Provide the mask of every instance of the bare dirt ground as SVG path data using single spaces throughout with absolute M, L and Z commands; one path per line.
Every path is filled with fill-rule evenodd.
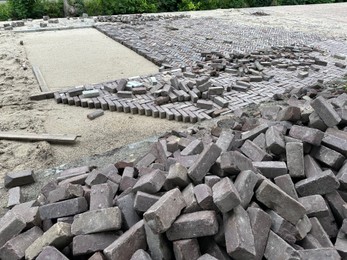
M 66 133 L 81 134 L 82 138 L 73 146 L 61 146 L 51 145 L 45 142 L 31 143 L 0 141 L 0 177 L 7 172 L 29 168 L 39 170 L 75 161 L 80 158 L 104 152 L 131 143 L 136 142 L 171 129 L 178 129 L 190 125 L 180 123 L 126 114 L 108 112 L 104 116 L 93 121 L 89 121 L 85 116 L 91 111 L 74 107 L 57 105 L 51 100 L 35 102 L 29 100 L 29 96 L 39 91 L 38 85 L 33 75 L 24 47 L 18 43 L 23 36 L 12 32 L 0 31 L 0 131 L 9 131 L 44 133 Z M 230 27 L 234 23 L 243 23 L 248 25 L 267 26 L 276 26 L 299 31 L 308 31 L 317 33 L 330 37 L 347 38 L 347 3 L 336 4 L 301 6 L 266 7 L 257 9 L 237 9 L 194 12 L 188 13 L 195 17 L 202 17 L 211 16 L 221 19 L 230 20 Z M 256 11 L 265 11 L 270 16 L 255 16 L 250 14 Z M 64 53 L 64 48 L 59 48 L 56 56 Z M 134 64 L 130 58 L 127 63 Z M 132 66 L 128 66 L 131 71 Z

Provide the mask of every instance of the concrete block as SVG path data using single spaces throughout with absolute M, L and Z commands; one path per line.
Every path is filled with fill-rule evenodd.
M 321 248 L 317 249 L 310 249 L 300 250 L 298 251 L 300 256 L 301 260 L 309 260 L 313 259 L 318 260 L 337 260 L 342 259 L 337 251 L 337 250 L 330 248 Z
M 169 172 L 166 178 L 166 185 L 168 185 L 173 188 L 177 186 L 181 188 L 183 188 L 187 186 L 190 182 L 188 175 L 188 171 L 186 167 L 185 167 L 179 163 L 174 163 L 176 164 L 172 164 L 169 169 Z
M 97 118 L 102 116 L 103 114 L 104 116 L 104 111 L 101 109 L 97 109 L 99 110 L 93 111 L 93 112 L 88 114 L 87 117 L 88 119 L 93 120 Z
M 271 224 L 272 224 L 270 216 L 265 212 L 259 208 L 249 207 L 247 210 L 249 217 L 253 235 L 254 237 L 255 252 L 256 252 L 254 259 L 257 260 L 261 260 L 263 257 L 268 238 L 270 230 Z
M 264 257 L 269 260 L 286 259 L 297 260 L 301 260 L 300 255 L 297 250 L 296 250 L 290 245 L 286 242 L 280 237 L 272 231 L 270 231 L 266 247 L 264 254 Z
M 162 233 L 169 229 L 172 224 L 179 215 L 180 215 L 181 211 L 186 205 L 181 192 L 176 188 L 171 190 L 166 193 L 151 207 L 145 212 L 143 216 L 146 223 L 151 228 L 154 233 Z
M 40 237 L 33 242 L 25 251 L 25 259 L 32 260 L 36 258 L 46 246 L 50 246 L 55 247 L 58 249 L 61 249 L 68 245 L 69 245 L 72 240 L 71 227 L 71 225 L 67 223 L 59 222 L 54 225 L 48 230 Z
M 195 140 L 191 142 L 181 151 L 181 155 L 184 156 L 199 154 L 203 151 L 204 146 L 202 141 L 198 139 Z
M 199 99 L 196 104 L 197 107 L 201 109 L 204 109 L 209 110 L 213 108 L 213 103 L 212 101 Z
M 120 181 L 119 189 L 120 191 L 124 191 L 128 189 L 128 188 L 132 188 L 136 183 L 139 180 L 135 179 L 135 168 L 131 167 L 125 167 L 123 173 L 123 174 Z
M 136 251 L 133 255 L 130 260 L 150 260 L 152 259 L 148 253 L 142 249 L 140 249 Z
M 285 145 L 284 138 L 282 134 L 275 126 L 272 126 L 268 128 L 265 134 L 266 144 L 266 148 L 274 154 L 278 155 L 285 152 Z
M 241 135 L 241 140 L 248 140 L 246 139 L 252 140 L 258 136 L 259 134 L 264 133 L 265 133 L 268 128 L 268 125 L 266 124 L 262 124 L 256 127 L 251 130 L 244 132 Z
M 68 260 L 68 258 L 58 250 L 55 247 L 51 246 L 45 246 L 42 251 L 38 256 L 36 259 L 37 260 Z
M 103 250 L 115 241 L 120 236 L 115 233 L 95 233 L 97 234 L 79 235 L 78 235 L 73 238 L 72 245 L 72 252 L 74 256 L 76 256 L 88 254 Z
M 24 258 L 25 254 L 25 250 L 37 239 L 42 236 L 43 232 L 42 231 L 39 227 L 36 226 L 18 235 L 11 239 L 3 245 L 4 246 L 0 248 L 0 259 L 5 260 L 18 260 Z
M 88 174 L 88 176 L 85 181 L 85 185 L 86 184 L 90 186 L 98 184 L 101 184 L 107 182 L 108 179 L 107 176 L 100 171 L 98 170 L 93 170 L 92 172 Z
M 302 126 L 293 125 L 290 130 L 289 132 L 289 136 L 316 146 L 319 146 L 324 136 L 324 133 L 321 131 L 320 130 Z
M 246 140 L 240 149 L 245 155 L 253 161 L 268 161 L 272 160 L 272 156 L 268 154 L 268 153 L 253 142 L 249 140 Z
M 235 137 L 232 131 L 233 130 L 228 130 L 224 129 L 220 134 L 219 138 L 217 139 L 216 144 L 221 150 L 222 152 L 226 152 L 226 151 L 230 150 L 231 147 Z
M 197 202 L 200 207 L 205 210 L 213 210 L 215 207 L 212 195 L 212 190 L 208 185 L 204 184 L 199 184 L 194 187 L 194 194 Z
M 285 174 L 287 175 L 282 175 L 275 178 L 274 179 L 274 183 L 282 190 L 291 197 L 296 200 L 298 200 L 298 195 L 295 189 L 294 183 L 293 182 L 289 174 Z
M 225 213 L 231 210 L 237 206 L 241 203 L 241 199 L 237 189 L 231 180 L 227 177 L 226 177 L 222 179 L 212 187 L 213 195 L 213 201 L 214 203 L 222 213 Z
M 339 170 L 346 158 L 341 154 L 329 148 L 322 145 L 319 147 L 314 147 L 311 152 L 311 156 L 321 162 L 336 170 Z
M 113 208 L 108 208 L 96 210 L 89 211 L 81 214 L 76 215 L 73 222 L 71 226 L 71 230 L 72 234 L 76 235 L 96 233 L 98 232 L 113 231 L 119 230 L 121 227 L 122 221 L 120 209 L 117 207 L 111 207 Z
M 319 243 L 321 247 L 326 248 L 333 248 L 333 245 L 328 235 L 325 231 L 324 229 L 317 218 L 315 217 L 311 218 L 310 217 L 311 227 L 312 227 L 310 233 Z
M 287 143 L 286 144 L 286 150 L 287 166 L 289 171 L 289 175 L 293 178 L 301 178 L 305 177 L 304 166 L 304 151 L 303 144 L 299 142 L 289 142 Z
M 145 224 L 146 239 L 148 246 L 149 251 L 151 256 L 153 260 L 168 259 L 172 259 L 173 253 L 172 249 L 172 245 L 168 240 L 165 234 L 166 233 L 157 234 L 153 233 L 152 229 L 147 225 Z
M 324 97 L 320 96 L 319 97 L 312 101 L 311 104 L 312 107 L 319 116 L 324 122 L 327 126 L 331 127 L 335 126 L 340 123 L 341 119 L 337 112 L 334 110 L 333 106 L 324 99 Z
M 336 190 L 332 192 L 324 195 L 324 197 L 328 203 L 333 214 L 338 225 L 340 225 L 347 216 L 347 202 L 344 201 L 339 193 Z
M 321 195 L 312 195 L 310 196 L 302 197 L 297 200 L 305 207 L 307 216 L 310 217 L 324 217 L 329 215 L 328 211 L 328 207 L 324 199 Z
M 8 190 L 8 200 L 7 207 L 10 208 L 16 205 L 21 204 L 22 200 L 23 200 L 20 187 L 13 187 Z
M 50 203 L 53 203 L 61 201 L 75 198 L 79 197 L 83 197 L 84 192 L 82 186 L 80 185 L 76 185 L 68 183 L 69 184 L 59 186 L 55 189 L 48 193 L 47 201 Z
M 347 132 L 332 128 L 328 128 L 325 132 L 322 140 L 322 144 L 344 155 L 345 156 L 347 156 Z
M 334 174 L 331 170 L 327 170 L 325 171 L 319 175 L 311 177 L 309 177 L 296 183 L 295 187 L 297 191 L 300 196 L 318 195 L 322 195 L 335 191 L 339 186 L 339 182 Z
M 210 144 L 206 146 L 202 153 L 200 155 L 197 161 L 190 167 L 188 171 L 188 175 L 193 181 L 197 183 L 201 182 L 211 167 L 215 162 L 220 155 L 221 151 L 221 150 L 216 144 L 212 143 L 210 143 Z
M 298 240 L 301 240 L 305 238 L 310 231 L 312 227 L 311 223 L 307 215 L 304 215 L 304 217 L 300 219 L 296 225 L 295 226 L 298 232 Z
M 298 235 L 299 237 L 298 231 L 294 225 L 284 219 L 275 212 L 271 210 L 267 210 L 266 213 L 270 216 L 271 220 L 271 230 L 274 232 L 289 244 L 293 244 L 296 242 Z
M 198 241 L 195 237 L 195 239 L 191 239 L 179 240 L 173 242 L 173 249 L 175 257 L 176 260 L 181 260 L 198 259 L 201 255 Z
M 260 171 L 261 174 L 267 178 L 275 178 L 282 175 L 286 175 L 288 172 L 287 166 L 285 162 L 275 161 L 264 161 L 262 162 L 253 162 L 253 166 Z
M 7 188 L 12 188 L 17 186 L 21 186 L 31 184 L 35 182 L 33 175 L 33 171 L 31 170 L 23 170 L 25 171 L 11 172 L 6 174 L 4 178 L 4 186 Z
M 295 122 L 299 120 L 300 120 L 301 116 L 301 112 L 299 107 L 289 106 L 288 106 L 279 111 L 277 115 L 277 121 L 290 121 Z
M 138 191 L 136 194 L 134 202 L 134 209 L 140 212 L 144 212 L 146 211 L 160 199 L 160 196 L 155 195 Z
M 186 205 L 185 210 L 184 208 L 183 213 L 190 213 L 201 210 L 201 209 L 196 200 L 194 193 L 194 188 L 193 184 L 189 184 L 182 192 L 182 195 Z
M 25 227 L 26 226 L 25 219 L 19 215 L 16 214 L 10 211 L 11 212 L 6 213 L 0 220 L 0 248 L 8 241 L 12 238 L 19 234 Z
M 194 238 L 206 236 L 210 236 L 215 235 L 218 231 L 218 223 L 216 213 L 215 211 L 200 211 L 198 212 L 190 213 L 181 215 L 177 219 L 167 231 L 166 234 L 169 240 L 172 241 L 177 240 Z
M 204 183 L 208 185 L 211 189 L 214 185 L 215 184 L 221 180 L 222 179 L 218 176 L 214 175 L 207 175 L 209 176 L 205 176 L 204 181 Z
M 92 210 L 107 208 L 112 207 L 113 205 L 113 200 L 114 192 L 111 187 L 108 183 L 103 184 L 94 185 L 91 187 L 90 198 L 90 205 L 89 209 Z
M 138 250 L 141 249 L 145 250 L 147 248 L 146 235 L 144 226 L 144 222 L 142 219 L 123 234 L 109 246 L 103 250 L 103 252 L 107 259 L 127 260 L 131 258 L 134 253 Z
M 265 205 L 269 208 L 273 210 L 282 217 L 291 223 L 295 225 L 306 213 L 305 207 L 298 202 L 292 198 L 283 191 L 277 186 L 268 180 L 264 180 L 258 188 L 256 192 L 256 196 L 257 200 Z
M 240 173 L 236 178 L 235 183 L 235 187 L 240 198 L 240 204 L 246 209 L 251 200 L 254 194 L 254 189 L 257 183 L 259 178 L 257 174 L 250 170 L 246 170 L 241 172 Z
M 239 168 L 235 165 L 234 151 L 230 151 L 226 152 L 223 152 L 220 156 L 220 167 L 222 171 L 223 174 L 217 174 L 220 175 L 222 177 L 226 175 L 235 175 L 239 173 L 240 172 Z M 215 164 L 213 167 L 219 162 L 217 160 Z
M 155 169 L 149 173 L 145 174 L 139 178 L 135 185 L 133 187 L 133 192 L 141 191 L 153 194 L 157 192 L 161 189 L 165 182 L 166 178 L 165 174 L 161 171 L 157 169 Z
M 304 170 L 306 177 L 315 177 L 319 175 L 322 175 L 323 172 L 319 165 L 315 160 L 314 158 L 313 158 L 309 155 L 305 155 L 304 160 Z
M 140 221 L 140 217 L 139 216 L 135 210 L 134 206 L 135 202 L 135 194 L 131 192 L 129 193 L 118 197 L 116 201 L 116 205 L 118 206 L 121 211 L 122 217 L 122 224 L 123 228 L 128 229 L 139 221 Z
M 88 210 L 88 204 L 85 198 L 83 197 L 78 197 L 80 198 L 76 198 L 63 201 L 45 205 L 41 206 L 39 209 L 40 216 L 42 220 L 49 219 L 53 219 L 77 214 Z
M 318 115 L 316 112 L 312 112 L 309 116 L 309 123 L 308 125 L 309 127 L 318 129 L 324 132 L 328 127 L 324 122 Z
M 334 238 L 336 237 L 338 233 L 338 229 L 337 224 L 330 208 L 328 206 L 329 214 L 327 217 L 319 217 L 317 218 L 319 221 L 321 225 L 330 238 Z
M 256 253 L 253 234 L 249 217 L 247 213 L 242 206 L 237 206 L 234 210 L 230 212 L 225 214 L 224 224 L 226 247 L 227 253 L 234 259 L 252 259 L 255 257 Z

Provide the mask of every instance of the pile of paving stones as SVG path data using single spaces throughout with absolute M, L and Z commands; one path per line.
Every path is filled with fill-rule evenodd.
M 139 25 L 144 24 L 149 21 L 171 20 L 175 20 L 184 18 L 188 18 L 191 16 L 189 15 L 182 14 L 178 15 L 148 15 L 136 14 L 132 14 L 130 15 L 120 15 L 102 16 L 98 16 L 93 20 L 96 22 L 110 22 L 114 23 L 116 22 L 128 24 Z
M 327 76 L 321 75 L 334 69 L 345 73 L 345 55 L 335 55 L 330 62 L 326 62 L 326 57 L 321 56 L 316 48 L 304 46 L 287 46 L 285 47 L 274 47 L 270 49 L 255 51 L 249 54 L 231 53 L 227 54 L 215 51 L 205 51 L 200 54 L 201 60 L 192 66 L 176 69 L 169 64 L 162 64 L 162 72 L 154 75 L 124 79 L 98 84 L 82 86 L 54 93 L 54 97 L 57 103 L 121 112 L 143 115 L 172 120 L 194 123 L 229 113 L 241 107 L 254 103 L 259 103 L 269 99 L 275 95 L 295 87 L 295 81 L 291 80 L 281 84 L 276 83 L 280 74 L 284 74 L 289 79 L 293 78 L 302 85 L 312 85 L 317 83 L 317 77 L 322 82 Z M 327 74 L 333 77 L 337 74 Z M 103 114 L 97 110 L 96 114 Z
M 291 96 L 283 106 L 275 105 L 262 107 L 258 118 L 245 117 L 245 113 L 238 111 L 239 116 L 229 121 L 221 120 L 217 127 L 210 130 L 193 126 L 185 132 L 172 131 L 159 139 L 148 153 L 134 162 L 119 162 L 99 169 L 86 166 L 62 171 L 56 181 L 44 185 L 36 201 L 20 203 L 20 185 L 33 182 L 32 172 L 10 173 L 5 179 L 5 185 L 10 188 L 9 206 L 14 207 L 0 219 L 0 259 L 66 259 L 134 259 L 275 259 L 346 259 L 347 252 L 347 94 L 334 95 L 326 91 L 318 92 L 317 87 L 291 91 Z

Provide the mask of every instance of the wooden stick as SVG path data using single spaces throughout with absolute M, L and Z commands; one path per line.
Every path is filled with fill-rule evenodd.
M 0 132 L 0 140 L 2 139 L 6 140 L 27 141 L 46 141 L 50 143 L 67 144 L 73 144 L 79 136 L 78 135 L 58 134 L 45 134 L 25 133 L 16 133 Z

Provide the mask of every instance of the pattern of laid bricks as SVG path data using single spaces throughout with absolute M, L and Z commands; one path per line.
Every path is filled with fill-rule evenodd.
M 137 85 L 123 94 L 118 86 L 121 80 L 84 86 L 84 90 L 98 90 L 100 94 L 89 99 L 82 95 L 71 97 L 68 90 L 55 94 L 56 101 L 60 103 L 92 108 L 143 115 L 193 123 L 231 112 L 251 104 L 257 104 L 293 88 L 299 88 L 316 84 L 317 80 L 330 81 L 345 76 L 344 61 L 332 56 L 338 53 L 344 57 L 347 53 L 347 44 L 333 40 L 328 40 L 316 35 L 273 28 L 253 27 L 236 24 L 230 24 L 226 21 L 212 18 L 206 19 L 194 19 L 183 17 L 165 17 L 165 19 L 148 19 L 144 21 L 136 18 L 117 16 L 108 19 L 113 24 L 98 24 L 96 28 L 118 42 L 130 48 L 151 61 L 161 66 L 159 74 L 143 76 L 127 79 L 128 83 Z M 202 89 L 197 86 L 199 78 L 206 76 L 210 77 L 208 87 Z M 199 106 L 198 100 L 212 100 L 210 108 Z M 162 96 L 169 96 L 169 100 L 163 104 L 155 99 Z M 215 87 L 223 87 L 222 93 L 210 94 Z M 176 80 L 187 87 L 173 86 Z M 164 91 L 165 87 L 169 87 L 169 92 Z M 98 18 L 102 21 L 107 18 Z

